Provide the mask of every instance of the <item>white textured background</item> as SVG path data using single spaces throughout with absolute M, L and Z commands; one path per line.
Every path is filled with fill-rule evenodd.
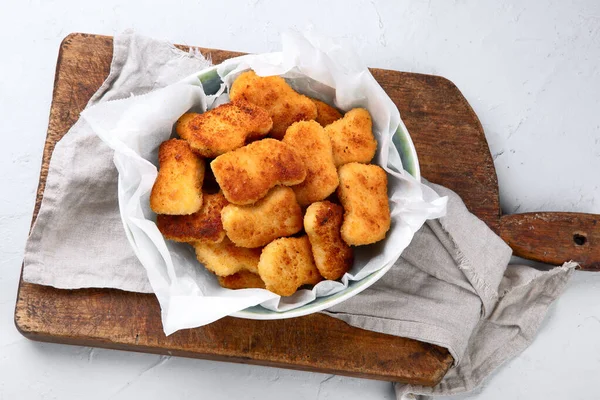
M 1 0 L 0 5 L 0 203 L 0 399 L 88 399 L 171 398 L 344 399 L 393 399 L 391 387 L 386 383 L 319 374 L 31 342 L 21 337 L 13 326 L 12 317 L 24 245 L 29 228 L 47 125 L 58 46 L 65 35 L 75 31 L 113 35 L 126 29 L 178 43 L 251 52 L 278 50 L 279 32 L 289 27 L 304 28 L 310 26 L 325 34 L 349 38 L 369 66 L 442 75 L 456 83 L 482 120 L 496 165 L 503 209 L 506 213 L 533 211 L 572 211 L 600 213 L 600 1 L 515 1 L 499 2 L 470 0 L 392 1 L 306 1 L 284 2 L 272 0 L 238 1 L 99 1 Z M 562 299 L 552 308 L 535 343 L 518 358 L 504 366 L 475 393 L 464 398 L 489 399 L 599 399 L 597 382 L 600 369 L 600 274 L 577 273 Z

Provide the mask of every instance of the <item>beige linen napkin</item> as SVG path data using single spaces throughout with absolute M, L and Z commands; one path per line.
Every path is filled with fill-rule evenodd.
M 562 292 L 576 264 L 569 263 L 546 272 L 520 265 L 509 265 L 511 249 L 480 220 L 468 211 L 461 200 L 454 192 L 441 186 L 428 183 L 440 196 L 448 196 L 447 216 L 426 222 L 393 268 L 369 289 L 325 312 L 359 328 L 420 340 L 448 348 L 455 360 L 454 366 L 437 386 L 433 388 L 399 384 L 394 384 L 398 398 L 411 398 L 410 394 L 443 395 L 461 393 L 475 388 L 500 365 L 525 349 L 533 339 L 550 305 Z
M 440 384 L 433 388 L 396 384 L 397 398 L 414 398 L 413 394 L 435 395 L 459 393 L 473 389 L 497 367 L 524 349 L 533 339 L 548 307 L 561 293 L 575 265 L 572 263 L 544 272 L 521 266 L 508 266 L 511 252 L 507 245 L 482 222 L 470 213 L 456 194 L 438 185 L 429 184 L 438 194 L 449 197 L 447 217 L 426 222 L 393 268 L 377 283 L 357 296 L 327 311 L 329 315 L 361 328 L 420 340 L 448 348 L 456 363 Z M 42 206 L 26 246 L 23 277 L 27 282 L 67 289 L 90 287 L 106 287 L 138 292 L 152 292 L 144 269 L 135 256 L 124 234 L 117 201 L 117 173 L 112 160 L 112 152 L 80 119 L 56 146 L 52 157 Z M 185 53 L 166 43 L 128 33 L 115 37 L 113 58 L 110 75 L 87 105 L 145 93 L 177 81 L 209 65 L 209 61 L 196 53 Z

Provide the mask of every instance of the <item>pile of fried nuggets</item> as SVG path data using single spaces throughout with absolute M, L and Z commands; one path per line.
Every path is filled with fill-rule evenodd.
M 283 296 L 293 295 L 303 285 L 313 285 L 324 279 L 336 280 L 349 270 L 353 262 L 352 246 L 367 245 L 383 239 L 390 227 L 386 174 L 379 166 L 370 164 L 378 145 L 373 135 L 371 117 L 365 109 L 353 109 L 342 116 L 338 110 L 324 103 L 297 93 L 280 76 L 260 77 L 248 70 L 235 79 L 229 94 L 232 101 L 201 114 L 186 113 L 177 121 L 176 130 L 181 139 L 171 139 L 162 143 L 159 150 L 159 172 L 151 192 L 150 206 L 157 215 L 157 226 L 166 239 L 189 243 L 194 246 L 198 260 L 217 276 L 221 286 L 232 289 L 264 288 Z M 205 165 L 208 159 L 218 190 L 209 191 L 211 180 Z

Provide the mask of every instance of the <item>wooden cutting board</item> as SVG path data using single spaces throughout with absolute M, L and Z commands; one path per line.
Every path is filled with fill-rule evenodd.
M 162 330 L 159 306 L 154 296 L 107 289 L 62 290 L 25 283 L 21 279 L 15 313 L 15 323 L 21 334 L 34 340 L 264 365 L 426 385 L 436 385 L 454 361 L 446 349 L 417 341 L 353 328 L 341 321 L 321 314 L 278 321 L 254 321 L 228 317 L 204 327 L 180 331 L 166 338 Z M 525 214 L 501 218 L 495 170 L 482 127 L 472 109 L 453 83 L 441 77 L 377 69 L 371 71 L 398 107 L 415 143 L 424 177 L 454 190 L 462 197 L 468 208 L 508 242 L 518 255 L 555 264 L 574 258 L 590 269 L 600 269 L 598 246 L 600 236 L 597 215 L 562 213 Z M 112 56 L 112 37 L 85 34 L 70 34 L 61 44 L 57 64 L 52 105 L 33 220 L 37 215 L 43 195 L 51 155 L 55 145 L 75 122 L 89 99 L 108 75 Z M 223 50 L 199 49 L 216 63 L 240 54 Z

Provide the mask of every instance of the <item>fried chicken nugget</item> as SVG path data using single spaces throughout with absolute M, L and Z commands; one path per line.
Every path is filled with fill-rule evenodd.
M 369 112 L 361 108 L 350 110 L 345 114 L 343 118 L 325 127 L 325 131 L 329 136 L 331 140 L 335 165 L 338 166 L 352 162 L 369 163 L 374 156 L 377 148 L 377 142 L 374 137 L 372 130 L 372 121 Z
M 215 243 L 197 242 L 193 244 L 198 261 L 204 265 L 208 270 L 220 276 L 229 276 L 241 271 L 249 271 L 255 273 L 259 272 L 257 268 L 261 253 L 261 249 L 252 249 L 237 247 L 226 236 L 221 243 Z
M 340 184 L 337 191 L 338 196 L 345 211 L 341 232 L 342 239 L 349 245 L 364 245 L 374 243 L 384 238 L 390 227 L 391 219 L 387 191 L 387 176 L 385 171 L 380 167 L 376 165 L 356 163 L 348 163 L 339 168 L 339 174 Z
M 202 205 L 202 193 L 201 189 L 205 171 L 205 165 L 204 160 L 195 154 L 185 140 L 171 139 L 162 143 L 159 148 L 159 170 L 150 195 L 150 207 L 156 214 L 185 215 L 192 214 L 198 211 Z
M 273 189 L 263 198 L 254 204 L 243 206 L 230 204 L 223 208 L 221 215 L 223 226 L 229 239 L 238 246 L 250 248 L 261 247 L 280 237 L 293 235 L 301 230 L 303 226 L 302 210 L 297 201 L 293 190 L 284 186 L 278 186 Z
M 314 262 L 310 243 L 308 237 L 305 235 L 298 238 L 280 238 L 270 243 L 263 249 L 258 266 L 258 272 L 261 278 L 265 283 L 266 289 L 279 295 L 284 296 L 289 296 L 296 292 L 299 287 L 306 284 L 315 284 L 321 281 L 322 278 Z
M 301 121 L 295 123 L 289 127 L 282 141 L 292 147 L 301 157 L 307 169 L 307 174 L 305 180 L 301 183 L 292 187 L 301 206 L 306 206 L 313 202 L 323 200 L 336 190 L 339 182 L 336 168 L 334 164 L 330 139 L 329 138 L 322 127 L 315 121 Z
M 189 215 L 165 215 L 159 214 L 157 217 L 157 226 L 162 235 L 167 239 L 179 242 L 196 242 L 201 241 L 206 242 L 219 243 L 224 239 L 225 235 L 221 220 L 221 211 L 228 203 L 223 194 L 221 192 L 214 194 L 203 194 L 203 203 L 201 209 L 196 213 Z
M 342 114 L 335 108 L 331 106 L 324 102 L 310 98 L 317 107 L 317 116 L 315 120 L 322 126 L 324 127 L 342 118 Z
M 186 140 L 194 151 L 202 156 L 212 158 L 243 146 L 248 138 L 253 139 L 263 137 L 271 130 L 273 123 L 267 111 L 246 101 L 236 101 L 238 102 L 227 103 L 201 114 L 193 113 L 186 113 L 179 119 L 176 125 L 176 131 L 181 138 Z
M 254 104 L 265 109 L 269 114 L 273 121 L 273 127 L 271 132 L 271 136 L 277 139 L 281 139 L 285 134 L 287 128 L 294 122 L 304 120 L 314 120 L 317 116 L 317 107 L 308 97 L 298 93 L 291 88 L 282 77 L 278 76 L 259 77 L 254 71 L 248 71 L 239 75 L 233 83 L 229 93 L 231 101 L 236 101 L 242 99 Z
M 250 271 L 243 270 L 234 274 L 226 276 L 217 276 L 218 281 L 221 286 L 225 288 L 236 290 L 237 289 L 258 288 L 265 289 L 265 284 L 257 273 L 250 272 Z
M 301 157 L 288 145 L 278 140 L 267 138 L 249 144 L 243 147 L 220 156 L 213 160 L 210 165 L 215 177 L 227 200 L 231 203 L 241 205 L 252 204 L 266 195 L 271 188 L 279 184 L 288 186 L 302 183 L 306 176 L 306 169 Z
M 336 280 L 342 277 L 351 267 L 353 263 L 353 249 L 341 239 L 340 229 L 343 221 L 343 208 L 336 204 L 327 201 L 312 203 L 307 209 L 304 218 L 304 227 L 312 247 L 312 252 L 316 266 L 320 273 L 325 279 Z

